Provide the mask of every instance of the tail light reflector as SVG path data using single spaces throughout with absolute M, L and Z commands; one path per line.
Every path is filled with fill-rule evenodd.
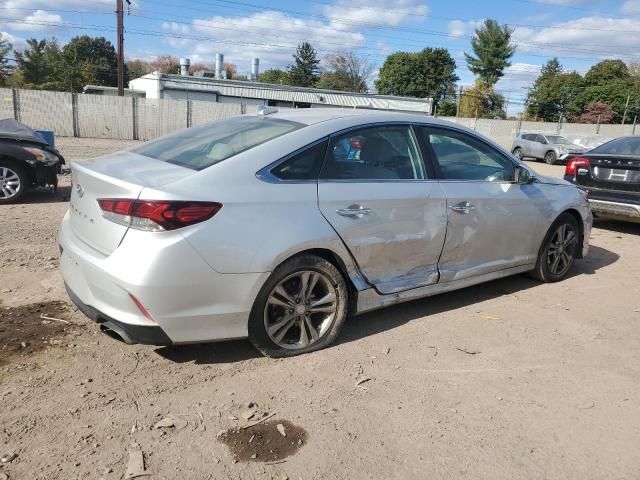
M 155 201 L 124 199 L 99 199 L 98 203 L 105 218 L 119 224 L 145 231 L 160 231 L 173 230 L 202 222 L 211 218 L 221 210 L 222 204 L 215 202 L 169 201 Z
M 129 293 L 129 295 L 132 300 L 136 306 L 143 315 L 146 318 L 150 321 L 154 323 L 156 323 L 156 322 L 150 313 L 147 309 L 133 294 Z
M 589 159 L 584 157 L 576 157 L 568 160 L 565 170 L 565 175 L 570 175 L 575 176 L 577 172 L 578 168 L 589 168 Z

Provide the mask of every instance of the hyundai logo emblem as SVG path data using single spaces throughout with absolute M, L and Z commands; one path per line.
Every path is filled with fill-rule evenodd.
M 81 198 L 84 196 L 84 191 L 83 187 L 79 184 L 76 184 L 76 189 L 75 187 L 78 196 Z

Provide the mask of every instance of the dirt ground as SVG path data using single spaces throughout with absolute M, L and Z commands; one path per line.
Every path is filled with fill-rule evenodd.
M 640 225 L 597 223 L 592 233 L 592 255 L 578 262 L 566 282 L 542 285 L 522 275 L 367 314 L 348 321 L 338 345 L 310 355 L 284 360 L 263 359 L 246 341 L 167 348 L 124 345 L 98 333 L 98 328 L 77 312 L 51 302 L 67 301 L 57 269 L 56 229 L 67 207 L 68 177 L 56 196 L 42 190 L 29 195 L 26 204 L 0 207 L 0 341 L 0 460 L 0 479 L 121 479 L 128 473 L 148 473 L 150 479 L 387 479 L 465 478 L 640 479 Z M 59 139 L 58 146 L 69 159 L 96 155 L 127 146 L 121 141 Z M 564 168 L 533 164 L 541 172 L 561 175 Z M 277 425 L 296 429 L 296 436 L 282 440 Z

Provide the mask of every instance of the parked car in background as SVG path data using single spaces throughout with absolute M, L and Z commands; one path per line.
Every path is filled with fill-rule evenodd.
M 569 158 L 566 166 L 564 178 L 588 192 L 590 205 L 595 216 L 603 218 L 618 219 L 635 222 L 640 222 L 640 136 L 632 136 L 614 139 L 582 155 Z
M 597 147 L 611 140 L 611 138 L 597 134 L 588 134 L 584 135 L 576 134 L 563 134 L 564 137 L 570 142 L 577 146 L 585 148 L 587 150 Z
M 527 158 L 533 158 L 537 160 L 543 160 L 548 164 L 553 164 L 564 161 L 569 154 L 586 152 L 586 148 L 576 145 L 561 135 L 529 133 L 521 133 L 513 140 L 511 151 L 513 155 L 520 159 Z
M 59 152 L 50 146 L 46 140 L 31 128 L 12 119 L 0 120 L 0 204 L 18 202 L 29 188 L 37 186 L 52 186 L 55 192 L 58 182 L 57 177 L 65 160 Z
M 187 129 L 113 155 L 72 163 L 73 185 L 69 209 L 59 229 L 60 267 L 70 297 L 80 310 L 100 325 L 103 331 L 126 342 L 166 345 L 248 337 L 263 354 L 283 357 L 309 352 L 332 344 L 349 314 L 359 313 L 528 271 L 544 283 L 564 279 L 575 260 L 587 253 L 592 218 L 586 198 L 576 187 L 561 179 L 538 176 L 495 143 L 469 129 L 437 119 L 409 114 L 331 109 L 309 109 L 235 117 Z

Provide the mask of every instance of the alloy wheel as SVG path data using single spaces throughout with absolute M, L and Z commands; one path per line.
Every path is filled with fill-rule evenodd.
M 6 200 L 10 199 L 17 195 L 21 189 L 21 181 L 19 176 L 15 171 L 8 167 L 0 167 L 0 198 Z
M 272 289 L 267 300 L 264 311 L 264 324 L 268 337 L 279 347 L 292 350 L 305 348 L 321 339 L 330 329 L 336 318 L 336 314 L 339 310 L 340 299 L 337 291 L 330 278 L 324 274 L 314 270 L 304 270 L 293 273 L 282 280 Z
M 576 232 L 572 226 L 568 224 L 562 224 L 556 229 L 551 238 L 547 258 L 549 269 L 553 274 L 561 276 L 565 274 L 571 266 L 577 243 L 577 239 Z

